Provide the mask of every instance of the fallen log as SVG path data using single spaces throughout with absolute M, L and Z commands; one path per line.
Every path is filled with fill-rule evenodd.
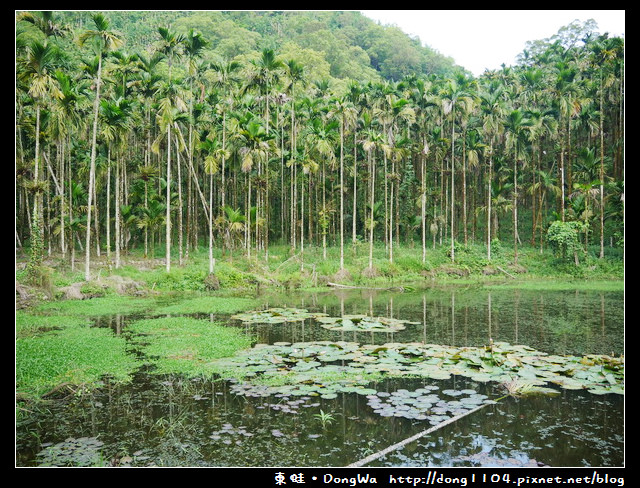
M 344 289 L 355 289 L 370 290 L 393 291 L 397 291 L 404 292 L 406 288 L 402 286 L 386 287 L 373 287 L 359 286 L 345 285 L 337 283 L 327 282 L 327 286 L 335 288 Z
M 514 279 L 516 279 L 516 277 L 499 266 L 496 266 L 496 268 L 508 276 Z
M 490 404 L 494 404 L 496 402 L 492 402 L 488 403 L 484 403 L 462 414 L 453 417 L 419 433 L 384 449 L 368 456 L 358 461 L 348 465 L 348 467 L 361 467 L 393 451 L 395 451 L 404 447 L 408 444 L 437 430 L 479 410 Z

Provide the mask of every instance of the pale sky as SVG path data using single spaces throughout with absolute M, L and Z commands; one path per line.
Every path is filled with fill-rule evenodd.
M 557 33 L 560 28 L 568 25 L 575 20 L 582 22 L 592 19 L 596 21 L 599 33 L 622 36 L 624 32 L 625 22 L 625 10 L 365 10 L 360 13 L 385 25 L 395 25 L 409 35 L 418 36 L 422 43 L 453 59 L 456 64 L 465 68 L 477 76 L 481 75 L 485 69 L 499 69 L 503 63 L 507 66 L 515 65 L 516 57 L 524 50 L 527 41 L 533 41 L 548 38 Z

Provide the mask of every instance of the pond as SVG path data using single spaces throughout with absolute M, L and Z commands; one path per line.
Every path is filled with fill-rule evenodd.
M 622 292 L 455 289 L 398 293 L 346 290 L 323 293 L 261 296 L 261 309 L 305 310 L 311 315 L 299 320 L 252 321 L 244 317 L 212 317 L 255 337 L 256 347 L 236 361 L 255 368 L 246 378 L 221 381 L 214 376 L 188 377 L 140 370 L 130 385 L 109 384 L 94 393 L 65 398 L 42 407 L 17 425 L 17 466 L 83 465 L 164 466 L 347 466 L 368 458 L 367 466 L 500 467 L 538 466 L 571 467 L 597 466 L 612 467 L 624 466 L 624 394 L 549 384 L 555 394 L 505 395 L 505 383 L 457 364 L 450 375 L 429 368 L 429 375 L 414 374 L 429 354 L 476 360 L 476 351 L 504 352 L 509 359 L 522 352 L 550 357 L 601 355 L 619 357 L 624 351 L 624 297 Z M 266 384 L 250 380 L 283 369 L 282 363 L 301 380 L 296 384 Z M 383 455 L 375 454 L 430 428 L 434 431 Z M 352 382 L 353 373 L 375 369 L 384 374 Z M 115 334 L 127 329 L 127 317 L 112 325 Z M 326 370 L 321 382 L 310 374 L 320 366 Z M 377 316 L 393 320 L 372 322 Z M 509 345 L 524 345 L 528 348 L 511 349 Z

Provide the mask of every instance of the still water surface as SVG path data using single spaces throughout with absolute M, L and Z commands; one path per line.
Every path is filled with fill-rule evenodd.
M 136 466 L 346 466 L 431 427 L 422 420 L 379 416 L 366 396 L 345 392 L 331 399 L 309 396 L 285 396 L 255 397 L 233 394 L 231 384 L 206 378 L 154 375 L 141 370 L 130 385 L 108 385 L 96 394 L 59 401 L 34 414 L 17 427 L 17 464 L 23 466 L 46 465 L 102 465 L 107 463 Z M 326 330 L 313 320 L 275 325 L 245 324 L 227 319 L 230 326 L 243 328 L 259 343 L 319 341 L 323 340 L 381 344 L 388 342 L 419 342 L 460 346 L 483 346 L 491 341 L 524 344 L 549 354 L 570 355 L 597 354 L 621 355 L 624 350 L 624 300 L 622 292 L 484 290 L 475 288 L 397 293 L 356 291 L 262 297 L 264 307 L 289 306 L 332 315 L 361 314 L 390 317 L 417 322 L 396 333 L 344 332 Z M 559 390 L 559 395 L 503 399 L 371 462 L 369 466 L 595 466 L 612 467 L 624 465 L 624 396 L 615 394 L 595 395 L 585 391 Z M 476 382 L 454 375 L 450 380 L 388 379 L 368 386 L 379 392 L 415 391 L 426 387 L 438 392 L 474 391 L 493 399 L 504 396 L 498 385 Z M 117 330 L 126 329 L 126 318 L 118 322 Z M 225 317 L 211 316 L 216 322 Z

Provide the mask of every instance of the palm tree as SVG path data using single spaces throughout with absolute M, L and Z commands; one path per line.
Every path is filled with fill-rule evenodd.
M 394 200 L 394 194 L 397 201 L 400 180 L 396 167 L 409 153 L 408 149 L 403 147 L 408 145 L 408 140 L 400 135 L 401 130 L 400 125 L 401 123 L 409 126 L 415 122 L 416 116 L 415 111 L 408 99 L 391 97 L 388 108 L 389 136 L 389 145 L 392 149 L 391 154 L 392 167 L 391 172 L 388 176 L 391 181 L 391 188 L 389 216 L 389 260 L 393 263 L 393 233 L 394 225 L 393 218 L 394 212 L 393 208 Z M 398 205 L 396 201 L 396 212 Z M 398 219 L 396 219 L 396 226 L 398 223 Z
M 170 196 L 171 181 L 170 174 L 171 152 L 171 129 L 174 124 L 173 117 L 179 117 L 178 113 L 187 111 L 186 105 L 178 87 L 174 86 L 172 75 L 172 68 L 175 61 L 183 56 L 186 37 L 167 27 L 158 27 L 158 33 L 161 37 L 159 51 L 166 58 L 168 66 L 168 85 L 166 89 L 166 96 L 161 104 L 165 105 L 161 109 L 162 126 L 167 129 L 167 181 L 166 196 L 167 200 L 166 217 L 166 271 L 170 271 L 171 226 L 170 211 L 171 213 Z M 180 165 L 177 164 L 178 176 L 179 205 L 178 212 L 179 261 L 182 265 L 182 202 Z
M 247 175 L 249 186 L 247 194 L 248 198 L 247 209 L 247 220 L 250 224 L 251 197 L 251 177 L 250 173 L 254 169 L 254 165 L 260 166 L 267 161 L 269 154 L 275 152 L 276 148 L 272 136 L 268 135 L 266 129 L 258 119 L 254 117 L 242 124 L 236 138 L 236 143 L 241 160 L 241 170 Z M 258 245 L 260 241 L 259 234 L 259 227 L 262 222 L 260 219 L 260 201 L 257 197 L 255 226 L 256 224 L 256 237 Z M 251 240 L 250 238 L 251 232 L 250 225 L 247 225 L 247 253 L 250 257 Z
M 150 230 L 151 234 L 151 256 L 155 256 L 154 231 L 160 229 L 164 220 L 163 216 L 166 210 L 165 204 L 160 201 L 159 196 L 154 193 L 145 207 L 140 210 L 142 214 L 137 223 L 138 228 L 145 229 L 145 237 Z M 146 236 L 145 238 L 145 254 L 146 252 Z
M 432 126 L 434 119 L 431 113 L 434 109 L 438 109 L 441 105 L 439 100 L 433 92 L 433 84 L 429 81 L 425 81 L 417 80 L 413 93 L 414 105 L 416 108 L 416 119 L 419 130 L 422 135 L 421 148 L 419 152 L 420 166 L 420 182 L 421 230 L 422 252 L 422 262 L 426 264 L 426 231 L 427 201 L 427 163 L 428 157 L 431 152 L 431 139 L 429 136 L 432 132 Z
M 201 34 L 193 29 L 190 29 L 183 41 L 184 54 L 186 55 L 188 63 L 189 87 L 189 116 L 188 151 L 188 164 L 191 169 L 193 166 L 193 157 L 194 149 L 193 145 L 194 137 L 194 128 L 193 101 L 195 97 L 194 88 L 194 82 L 199 82 L 200 86 L 200 99 L 204 99 L 204 84 L 202 80 L 202 74 L 207 65 L 201 62 L 204 48 L 209 44 Z M 189 233 L 191 217 L 191 206 L 188 204 L 187 217 L 187 242 L 186 255 L 188 258 L 189 244 Z M 187 202 L 191 201 L 190 195 L 192 186 L 192 177 L 189 173 L 188 184 L 189 193 L 187 197 Z
M 503 130 L 504 98 L 502 85 L 494 80 L 489 80 L 488 84 L 480 93 L 480 107 L 483 133 L 489 144 L 486 150 L 488 157 L 488 167 L 489 171 L 487 187 L 487 259 L 491 261 L 491 239 L 492 233 L 491 224 L 493 192 L 492 186 L 493 174 L 494 143 Z
M 168 27 L 158 27 L 158 33 L 160 36 L 160 42 L 159 51 L 167 60 L 169 70 L 168 75 L 169 82 L 172 83 L 172 67 L 174 62 L 182 56 L 185 42 L 185 36 L 176 32 Z
M 94 193 L 98 123 L 98 119 L 100 102 L 100 91 L 102 79 L 102 59 L 103 55 L 113 49 L 120 47 L 123 43 L 122 39 L 114 32 L 109 30 L 109 22 L 101 13 L 92 15 L 92 17 L 95 27 L 82 33 L 79 38 L 80 45 L 83 45 L 90 41 L 94 43 L 93 47 L 95 48 L 98 59 L 98 68 L 96 80 L 92 137 L 91 148 L 91 156 L 89 182 L 88 196 L 87 219 L 85 250 L 85 280 L 90 281 L 90 266 L 91 214 L 93 191 Z
M 221 93 L 220 107 L 222 111 L 222 121 L 221 125 L 222 133 L 222 150 L 227 151 L 227 124 L 226 120 L 228 108 L 233 100 L 232 95 L 234 86 L 237 82 L 236 74 L 242 66 L 238 61 L 222 60 L 213 62 L 209 65 L 217 75 L 214 86 L 220 88 Z M 221 207 L 226 207 L 226 185 L 225 181 L 226 173 L 226 168 L 225 168 L 227 156 L 224 152 L 221 162 Z
M 357 203 L 358 155 L 358 131 L 364 122 L 364 118 L 366 113 L 362 111 L 362 106 L 366 89 L 356 82 L 352 82 L 348 86 L 346 96 L 354 107 L 355 113 L 353 136 L 353 165 L 352 169 L 353 177 L 353 193 L 352 216 L 352 244 L 354 248 L 357 241 L 357 231 L 356 227 L 357 217 Z
M 223 207 L 226 217 L 225 235 L 229 243 L 229 249 L 235 249 L 235 241 L 240 238 L 240 237 L 244 231 L 246 218 L 242 213 L 240 209 L 234 209 L 229 206 Z
M 131 128 L 133 109 L 131 102 L 121 98 L 114 100 L 101 100 L 101 112 L 103 123 L 101 132 L 105 141 L 109 146 L 111 152 L 112 145 L 115 150 L 116 156 L 115 197 L 115 265 L 116 269 L 120 268 L 121 230 L 121 208 L 122 204 L 121 191 L 121 158 L 123 150 L 126 148 L 126 137 Z M 110 255 L 110 225 L 107 224 L 107 251 L 109 257 Z M 107 223 L 110 219 L 109 211 L 109 207 L 107 207 Z M 110 182 L 108 182 L 106 187 L 110 188 Z
M 466 159 L 469 169 L 474 169 L 479 166 L 480 158 L 483 153 L 488 147 L 481 139 L 480 133 L 478 127 L 468 132 L 465 142 L 466 152 Z M 467 217 L 466 204 L 463 204 L 463 221 L 465 240 L 465 246 L 467 243 Z M 466 195 L 466 175 L 463 180 L 463 196 Z M 472 239 L 475 234 L 475 225 L 473 228 Z
M 229 151 L 224 149 L 223 145 L 219 140 L 208 137 L 198 145 L 200 150 L 205 153 L 204 165 L 205 173 L 210 175 L 209 192 L 208 217 L 209 227 L 209 273 L 214 273 L 213 247 L 213 175 L 217 173 L 222 163 L 229 155 Z M 226 210 L 227 206 L 222 207 Z
M 518 232 L 518 218 L 517 214 L 518 204 L 518 163 L 524 159 L 526 146 L 527 134 L 527 129 L 531 125 L 530 121 L 526 118 L 521 110 L 517 109 L 510 112 L 507 117 L 504 124 L 506 132 L 506 147 L 512 151 L 513 159 L 513 219 L 514 253 L 514 264 L 518 265 L 518 243 L 520 239 Z
M 372 84 L 371 97 L 371 113 L 373 117 L 381 126 L 381 133 L 385 139 L 385 143 L 388 147 L 393 145 L 393 105 L 396 100 L 393 84 L 389 82 L 384 81 L 378 83 Z M 384 210 L 385 214 L 384 223 L 384 238 L 386 249 L 389 250 L 389 201 L 388 194 L 389 188 L 388 165 L 388 154 L 386 151 L 382 153 L 383 159 L 384 204 Z
M 335 146 L 336 131 L 338 124 L 334 121 L 324 122 L 321 118 L 317 117 L 310 120 L 311 124 L 307 127 L 305 141 L 307 152 L 313 159 L 322 161 L 322 200 L 320 224 L 322 229 L 323 241 L 323 256 L 326 260 L 326 236 L 329 223 L 329 211 L 326 201 L 326 163 L 333 167 L 335 163 Z
M 357 116 L 357 112 L 354 106 L 345 97 L 334 100 L 334 105 L 330 113 L 339 118 L 340 124 L 340 270 L 344 270 L 344 194 L 345 190 L 344 179 L 344 143 L 345 131 L 354 126 Z
M 392 164 L 392 169 L 388 177 L 390 181 L 390 197 L 391 207 L 395 201 L 396 208 L 395 210 L 396 218 L 394 224 L 394 211 L 390 209 L 389 238 L 389 262 L 393 263 L 394 236 L 393 231 L 396 227 L 396 239 L 399 239 L 399 199 L 398 195 L 399 191 L 400 172 L 398 168 L 402 162 L 411 155 L 411 140 L 405 137 L 401 138 L 396 138 L 392 147 L 390 147 L 390 157 Z
M 279 79 L 282 70 L 285 66 L 283 62 L 278 59 L 273 49 L 263 49 L 258 59 L 252 61 L 247 74 L 247 81 L 244 91 L 257 88 L 264 102 L 264 113 L 263 117 L 266 136 L 271 137 L 270 130 L 270 105 L 272 85 Z M 257 212 L 256 224 L 268 221 L 266 200 L 269 188 L 269 178 L 268 157 L 257 159 L 257 181 L 265 185 L 259 184 L 256 192 Z M 268 256 L 268 249 L 266 245 L 268 233 L 263 234 L 256 234 L 258 241 L 258 247 L 264 248 L 266 260 Z
M 147 214 L 146 210 L 148 210 L 149 200 L 149 187 L 148 183 L 152 178 L 156 178 L 158 176 L 158 172 L 156 168 L 151 165 L 142 165 L 138 168 L 138 172 L 137 176 L 144 182 L 144 204 L 143 211 L 145 216 Z M 150 226 L 148 225 L 139 226 L 140 228 L 144 228 L 144 257 L 147 258 L 148 254 L 148 233 Z
M 172 185 L 171 176 L 171 164 L 172 140 L 174 136 L 182 141 L 182 146 L 185 146 L 181 131 L 179 130 L 178 122 L 187 120 L 188 114 L 186 113 L 187 109 L 180 91 L 178 87 L 169 82 L 160 88 L 163 97 L 158 103 L 158 112 L 157 117 L 160 131 L 151 148 L 158 154 L 160 142 L 165 139 L 167 156 L 166 163 L 166 172 L 165 176 L 166 180 L 166 215 L 165 219 L 166 231 L 166 240 L 165 244 L 166 256 L 166 270 L 169 274 L 171 267 L 171 189 Z
M 554 103 L 559 121 L 558 126 L 558 136 L 560 140 L 560 163 L 558 169 L 560 174 L 561 190 L 560 212 L 562 221 L 565 221 L 565 189 L 566 185 L 565 156 L 567 145 L 565 134 L 568 134 L 571 118 L 576 112 L 576 104 L 577 88 L 574 82 L 578 71 L 574 67 L 563 61 L 556 62 L 555 83 L 553 87 Z
M 605 67 L 611 64 L 622 51 L 622 41 L 620 38 L 608 39 L 606 34 L 599 38 L 593 47 L 593 62 L 595 66 L 599 66 L 599 111 L 600 115 L 599 122 L 600 148 L 600 255 L 600 259 L 604 258 L 604 163 L 604 93 L 606 83 L 604 73 Z
M 530 124 L 528 128 L 529 140 L 531 142 L 532 160 L 531 168 L 532 178 L 532 184 L 529 189 L 532 196 L 532 227 L 531 244 L 534 244 L 537 228 L 541 223 L 542 214 L 537 210 L 537 205 L 542 203 L 542 198 L 536 196 L 536 191 L 541 192 L 543 187 L 536 179 L 540 177 L 540 172 L 542 168 L 542 161 L 543 155 L 547 153 L 543 148 L 543 144 L 545 136 L 552 135 L 556 129 L 556 120 L 551 111 L 531 109 L 526 111 L 526 114 Z M 532 154 L 535 150 L 536 157 Z
M 456 108 L 460 108 L 462 116 L 464 116 L 471 111 L 473 100 L 470 95 L 465 86 L 460 84 L 457 80 L 462 79 L 459 77 L 455 79 L 449 79 L 445 85 L 442 92 L 443 98 L 443 111 L 445 116 L 451 113 L 451 199 L 450 203 L 451 207 L 450 211 L 451 227 L 451 261 L 455 262 L 454 236 L 455 238 L 455 218 L 454 214 L 455 194 L 455 139 L 456 117 Z
M 130 83 L 133 79 L 133 75 L 137 74 L 139 63 L 138 64 L 139 57 L 137 53 L 130 54 L 119 50 L 110 53 L 110 57 L 113 63 L 112 72 L 117 91 L 121 96 L 125 97 L 130 95 L 134 85 Z M 118 76 L 120 77 L 120 81 L 115 81 Z
M 263 49 L 258 59 L 251 62 L 252 71 L 249 71 L 247 84 L 245 89 L 256 87 L 264 98 L 265 109 L 264 113 L 265 129 L 267 134 L 269 134 L 270 128 L 270 93 L 272 85 L 279 77 L 279 71 L 285 67 L 284 63 L 276 57 L 276 52 L 272 49 Z
M 138 65 L 139 69 L 136 74 L 135 79 L 131 81 L 131 85 L 135 87 L 140 96 L 143 98 L 143 102 L 146 122 L 145 129 L 146 141 L 145 164 L 150 165 L 152 137 L 152 127 L 151 104 L 155 95 L 160 88 L 163 78 L 157 71 L 157 67 L 163 58 L 162 54 L 156 51 L 150 58 L 138 53 Z
M 71 139 L 74 129 L 81 126 L 82 120 L 82 107 L 84 99 L 83 92 L 84 85 L 73 81 L 71 77 L 59 70 L 54 75 L 58 83 L 61 94 L 61 98 L 53 97 L 53 108 L 49 113 L 49 128 L 52 138 L 56 140 L 60 148 L 59 155 L 60 168 L 59 173 L 59 183 L 55 186 L 59 190 L 60 206 L 60 221 L 66 219 L 65 215 L 69 210 L 65 189 L 65 157 L 71 154 Z M 67 245 L 67 235 L 65 231 L 66 225 L 60 225 L 60 243 L 63 259 L 66 259 Z M 69 176 L 71 173 L 71 160 L 69 156 L 69 166 L 66 170 Z
M 368 273 L 373 275 L 375 272 L 373 266 L 373 240 L 375 223 L 375 217 L 374 213 L 375 207 L 375 175 L 376 171 L 375 158 L 376 149 L 381 149 L 388 154 L 388 146 L 384 141 L 382 134 L 370 128 L 365 135 L 366 139 L 363 143 L 363 148 L 367 154 L 369 163 L 370 195 L 370 218 L 367 225 L 369 232 L 369 262 Z
M 296 218 L 297 184 L 297 169 L 298 165 L 295 162 L 297 155 L 297 136 L 298 132 L 296 114 L 296 105 L 298 101 L 296 95 L 296 88 L 298 84 L 304 87 L 307 85 L 306 73 L 303 65 L 295 60 L 290 60 L 285 63 L 286 76 L 285 81 L 285 92 L 289 94 L 290 110 L 290 133 L 289 140 L 290 148 L 289 150 L 290 160 L 288 164 L 291 173 L 290 178 L 290 240 L 292 249 L 295 249 L 297 237 L 296 233 L 297 225 L 295 224 Z M 284 192 L 284 187 L 281 191 Z
M 20 12 L 16 17 L 16 21 L 22 21 L 29 22 L 40 30 L 44 35 L 47 40 L 50 37 L 65 37 L 70 31 L 69 26 L 65 24 L 61 23 L 56 20 L 52 11 L 41 11 L 36 14 L 29 12 Z
M 58 56 L 58 51 L 54 46 L 36 41 L 27 47 L 25 58 L 20 65 L 19 78 L 29 84 L 28 93 L 34 100 L 36 111 L 34 172 L 33 190 L 34 196 L 32 218 L 32 228 L 31 259 L 30 270 L 35 271 L 42 261 L 42 243 L 41 214 L 40 210 L 41 202 L 41 189 L 39 180 L 40 168 L 40 135 L 41 109 L 48 97 L 61 98 L 62 94 L 57 81 L 53 74 Z

